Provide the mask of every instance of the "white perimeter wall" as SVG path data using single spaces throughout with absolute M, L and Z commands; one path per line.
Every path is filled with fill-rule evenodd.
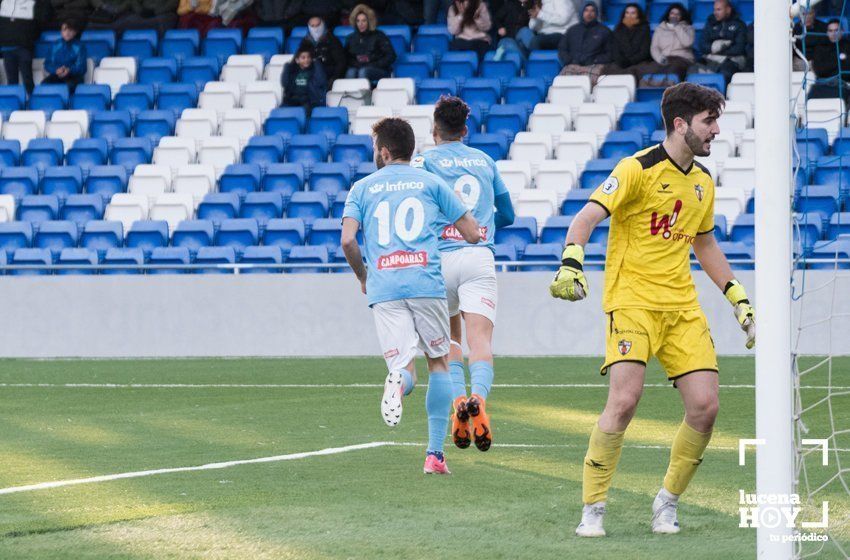
M 379 353 L 371 314 L 357 283 L 351 274 L 277 274 L 273 275 L 105 276 L 0 277 L 3 322 L 0 340 L 0 357 L 121 357 L 374 355 Z M 602 355 L 605 324 L 600 302 L 603 272 L 589 272 L 590 300 L 574 304 L 550 298 L 547 288 L 553 273 L 500 273 L 499 314 L 495 337 L 495 352 L 504 355 Z M 831 283 L 833 272 L 807 272 L 804 322 L 817 324 L 803 333 L 800 353 L 850 354 L 850 276 Z M 694 273 L 719 353 L 727 355 L 745 354 L 744 340 L 727 301 L 702 272 Z M 754 300 L 752 272 L 739 273 Z M 802 310 L 799 303 L 795 305 L 795 326 Z M 782 303 L 755 301 L 757 307 Z M 819 321 L 842 314 L 830 323 Z M 769 344 L 773 341 L 759 339 L 759 344 Z

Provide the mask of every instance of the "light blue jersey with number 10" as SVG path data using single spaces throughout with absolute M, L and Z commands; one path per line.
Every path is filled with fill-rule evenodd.
M 442 225 L 447 221 L 453 224 L 466 213 L 466 208 L 447 184 L 434 174 L 402 164 L 388 165 L 354 184 L 345 203 L 343 218 L 352 218 L 360 222 L 363 232 L 364 252 L 368 268 L 366 287 L 369 305 L 408 298 L 446 298 L 446 289 L 441 271 L 438 237 Z
M 496 197 L 508 191 L 492 159 L 482 151 L 467 146 L 461 142 L 449 142 L 431 149 L 413 158 L 410 166 L 422 168 L 435 174 L 445 180 L 480 224 L 481 241 L 477 246 L 485 246 L 494 251 L 495 224 L 494 219 L 494 202 Z M 452 223 L 445 222 L 440 233 L 440 251 L 446 252 L 470 246 L 460 235 Z

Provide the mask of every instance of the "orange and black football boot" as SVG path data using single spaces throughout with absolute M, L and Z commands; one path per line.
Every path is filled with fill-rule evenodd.
M 466 403 L 466 410 L 472 423 L 474 440 L 476 447 L 483 452 L 489 450 L 492 443 L 492 436 L 489 417 L 486 411 L 486 406 L 485 399 L 476 394 L 472 394 Z
M 455 445 L 459 448 L 464 449 L 469 447 L 471 443 L 471 436 L 469 418 L 469 414 L 467 410 L 467 400 L 466 396 L 459 396 L 454 401 L 452 406 L 451 425 L 452 438 Z

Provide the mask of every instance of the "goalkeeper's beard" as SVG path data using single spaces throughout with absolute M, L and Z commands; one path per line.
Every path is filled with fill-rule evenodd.
M 695 156 L 702 157 L 710 155 L 710 143 L 713 138 L 713 136 L 706 140 L 701 138 L 689 127 L 686 132 L 684 138 L 686 144 Z

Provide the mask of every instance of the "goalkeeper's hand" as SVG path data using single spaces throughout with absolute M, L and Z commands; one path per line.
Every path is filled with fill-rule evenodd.
M 729 302 L 733 305 L 735 315 L 742 329 L 747 335 L 746 347 L 751 350 L 755 344 L 755 332 L 754 309 L 750 303 L 744 288 L 742 284 L 736 280 L 731 280 L 726 286 L 724 290 L 724 294 Z
M 562 265 L 549 287 L 551 295 L 556 298 L 565 299 L 571 301 L 577 301 L 585 298 L 588 292 L 588 285 L 583 270 L 584 250 L 580 245 L 568 244 L 562 254 Z

